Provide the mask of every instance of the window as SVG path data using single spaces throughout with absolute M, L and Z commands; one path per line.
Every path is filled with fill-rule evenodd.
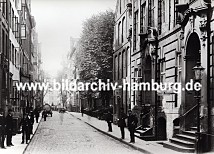
M 120 43 L 121 31 L 120 33 L 121 29 L 120 31 L 121 22 L 119 22 L 118 27 L 118 46 Z
M 7 4 L 7 0 L 4 0 L 0 1 L 0 2 L 2 13 L 2 14 L 7 20 L 7 11 L 8 13 Z
M 134 14 L 134 34 L 133 32 L 134 36 L 134 41 L 133 39 L 134 43 L 133 41 L 134 45 L 133 47 L 135 51 L 137 46 L 138 37 L 137 32 L 138 34 L 138 12 L 137 10 Z
M 155 20 L 154 16 L 155 10 L 154 0 L 149 0 L 149 21 L 148 25 L 152 27 L 154 27 L 154 18 Z
M 27 25 L 23 24 L 21 26 L 21 39 L 26 39 L 26 26 Z
M 122 66 L 121 57 L 121 53 L 119 53 L 118 60 L 118 79 L 121 79 L 122 75 Z
M 141 24 L 140 31 L 142 33 L 146 32 L 146 3 L 143 3 L 141 6 L 141 20 L 140 21 L 141 23 L 140 26 Z
M 119 11 L 121 15 L 121 0 L 119 0 L 119 8 L 120 6 Z
M 14 26 L 15 24 L 14 23 L 14 18 L 15 20 L 14 15 L 14 10 L 12 10 L 12 12 L 11 25 L 12 27 L 11 28 L 14 33 L 14 28 L 15 30 Z
M 125 78 L 126 76 L 126 59 L 127 59 L 126 55 L 126 51 L 124 49 L 122 53 L 122 59 L 123 63 L 122 66 L 123 64 L 122 71 L 122 77 Z
M 161 0 L 161 13 L 162 19 L 162 23 L 165 23 L 165 0 Z M 169 14 L 170 14 L 170 13 L 169 12 Z
M 160 35 L 162 32 L 162 25 L 165 21 L 165 0 L 159 0 L 158 3 L 158 29 Z
M 124 36 L 125 32 L 124 34 L 125 26 L 125 16 L 122 20 L 122 43 L 123 43 L 125 39 L 124 38 L 125 34 Z
M 15 48 L 14 53 L 14 64 L 16 67 L 17 63 L 17 50 Z
M 118 75 L 118 58 L 119 57 L 115 56 L 114 69 L 114 79 L 117 80 L 118 78 L 117 73 Z
M 178 15 L 178 13 L 179 12 L 175 11 L 175 9 L 174 10 L 174 27 L 176 24 L 177 19 Z M 180 3 L 177 1 L 179 0 L 174 0 L 174 5 L 174 9 L 176 7 L 176 4 Z
M 171 21 L 171 1 L 169 1 L 169 29 L 170 31 Z M 165 13 L 164 12 L 164 14 L 165 14 Z
M 14 51 L 14 45 L 12 43 L 12 62 L 14 65 L 14 58 L 15 60 Z
M 126 53 L 126 77 L 128 74 L 128 61 L 130 50 L 130 48 L 128 46 Z

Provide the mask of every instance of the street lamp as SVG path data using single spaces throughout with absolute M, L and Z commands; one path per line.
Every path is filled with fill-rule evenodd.
M 197 101 L 197 152 L 198 154 L 200 150 L 199 146 L 200 142 L 200 107 L 201 91 L 199 90 L 200 91 L 195 91 L 196 95 L 195 97 Z M 200 61 L 199 63 L 198 61 L 195 67 L 193 67 L 193 69 L 195 77 L 195 82 L 201 83 L 199 82 L 201 81 L 204 69 L 201 65 Z
M 155 140 L 158 140 L 157 134 L 158 130 L 157 125 L 158 109 L 157 98 L 157 91 L 155 91 L 155 99 L 154 97 L 155 101 L 154 99 L 155 107 L 155 116 L 154 114 L 155 120 L 154 119 L 155 122 Z M 152 50 L 151 53 L 152 58 L 154 63 L 154 77 L 156 83 L 157 81 L 157 59 L 158 57 L 156 48 Z

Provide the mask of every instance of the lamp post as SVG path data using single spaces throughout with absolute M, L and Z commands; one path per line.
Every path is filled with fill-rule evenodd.
M 197 153 L 201 152 L 200 151 L 200 146 L 199 148 L 200 140 L 200 107 L 201 91 L 199 90 L 200 91 L 195 91 L 196 95 L 194 97 L 196 98 L 197 102 Z M 199 63 L 198 61 L 195 67 L 193 67 L 193 69 L 195 77 L 195 82 L 200 83 L 201 81 L 204 69 L 201 65 L 200 61 Z
M 154 117 L 155 125 L 155 140 L 158 140 L 157 133 L 158 129 L 157 131 L 157 117 L 158 111 L 157 96 L 157 91 L 155 91 L 154 104 L 155 102 L 155 113 Z M 151 53 L 153 59 L 154 67 L 154 77 L 156 83 L 157 81 L 157 59 L 158 57 L 156 49 L 153 49 Z

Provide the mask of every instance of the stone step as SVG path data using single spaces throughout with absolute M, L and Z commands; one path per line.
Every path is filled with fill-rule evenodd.
M 140 136 L 140 134 L 136 133 L 135 132 L 135 137 L 136 137 L 143 140 L 148 141 L 154 141 L 155 139 L 155 137 L 151 135 L 149 136 Z
M 135 130 L 135 132 L 141 135 L 146 132 L 146 131 L 150 129 L 151 128 L 143 128 L 145 129 L 141 129 Z
M 196 131 L 183 131 L 182 134 L 194 137 L 196 137 Z
M 195 143 L 196 139 L 197 138 L 192 136 L 181 134 L 176 134 L 176 138 L 182 139 L 187 141 Z
M 168 143 L 163 143 L 163 147 L 165 147 L 179 152 L 188 153 L 194 153 L 195 151 L 195 149 L 193 148 L 184 147 L 174 143 L 166 142 Z
M 196 131 L 197 133 L 197 127 L 190 127 L 191 131 Z
M 177 144 L 177 145 L 189 148 L 195 148 L 195 143 L 191 142 L 176 138 L 173 138 L 169 139 L 171 143 Z

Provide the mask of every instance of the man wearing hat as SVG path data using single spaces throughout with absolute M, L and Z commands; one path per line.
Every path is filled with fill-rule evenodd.
M 134 133 L 137 126 L 138 120 L 135 114 L 134 115 L 130 109 L 128 112 L 129 113 L 128 118 L 128 128 L 130 132 L 130 140 L 131 138 L 130 143 L 135 143 L 135 138 Z
M 6 129 L 7 141 L 6 142 L 7 146 L 13 146 L 12 142 L 12 138 L 13 126 L 13 122 L 12 111 L 10 108 L 8 111 L 8 115 L 6 117 Z

